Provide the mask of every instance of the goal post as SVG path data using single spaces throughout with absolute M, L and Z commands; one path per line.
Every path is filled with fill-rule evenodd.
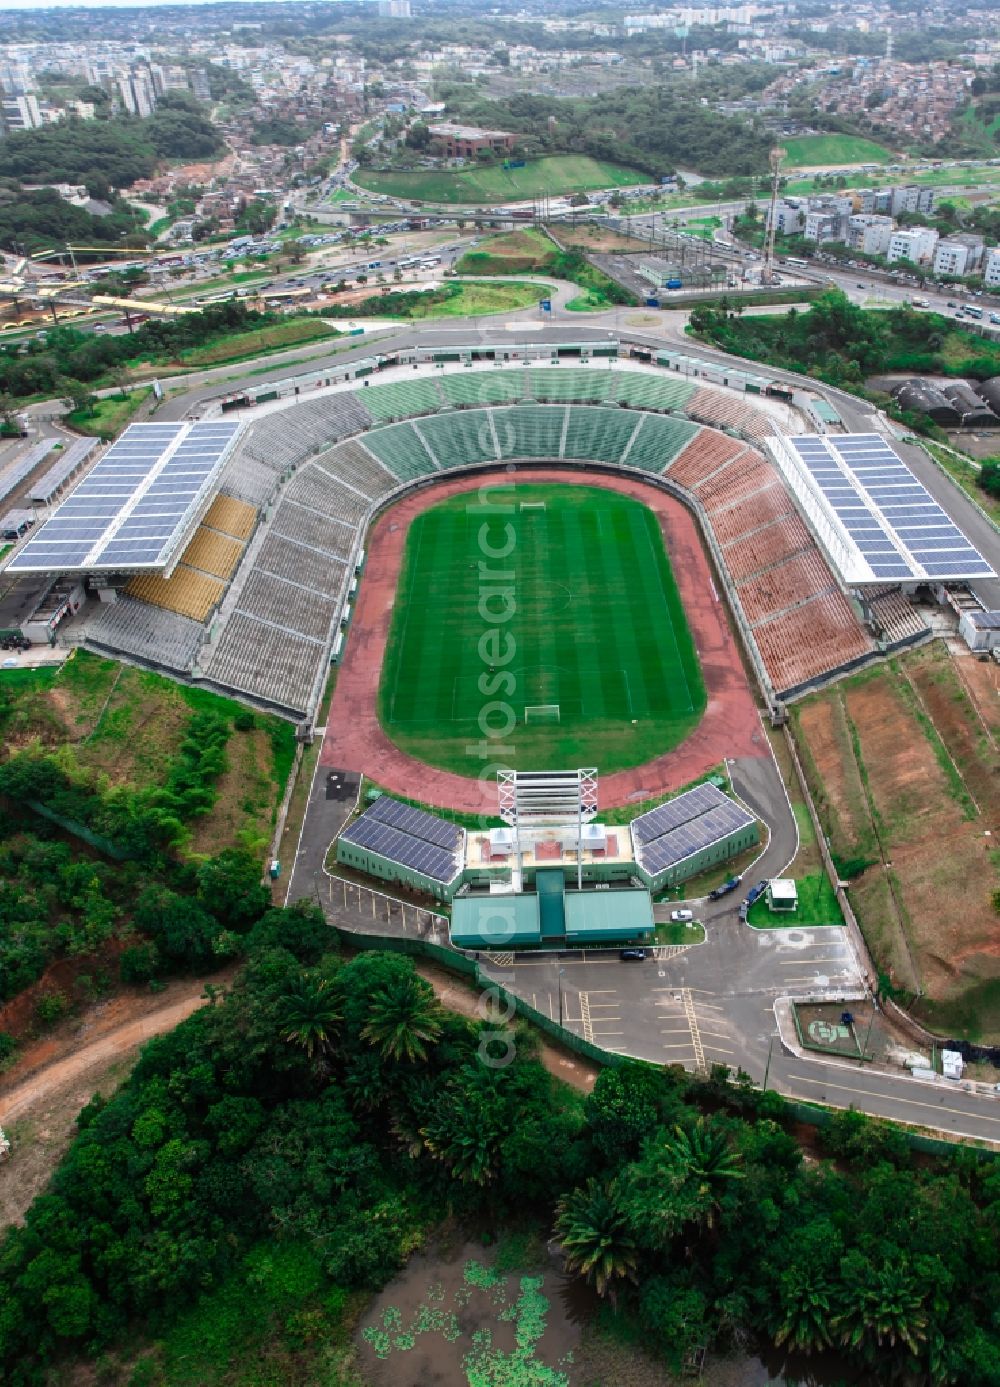
M 524 709 L 524 721 L 526 725 L 533 723 L 560 723 L 560 703 L 551 704 L 526 705 Z

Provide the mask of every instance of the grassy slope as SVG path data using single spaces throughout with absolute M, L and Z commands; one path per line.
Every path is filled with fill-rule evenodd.
M 151 393 L 151 387 L 131 390 L 126 397 L 116 395 L 98 400 L 92 410 L 74 410 L 67 415 L 65 421 L 69 426 L 81 433 L 100 437 L 106 440 L 113 438 L 123 429 Z
M 47 749 L 68 746 L 78 766 L 108 776 L 112 783 L 142 787 L 162 784 L 194 712 L 205 709 L 233 716 L 244 711 L 232 701 L 81 650 L 63 665 L 30 671 L 2 671 L 0 683 L 16 702 L 4 739 L 13 751 L 37 738 Z M 252 727 L 233 729 L 226 751 L 229 768 L 218 781 L 219 798 L 210 815 L 194 822 L 190 851 L 214 851 L 240 842 L 260 852 L 267 844 L 277 804 L 294 756 L 294 728 L 276 718 L 255 713 Z
M 477 774 L 481 764 L 465 748 L 479 739 L 478 717 L 490 700 L 508 701 L 517 721 L 510 755 L 515 764 L 572 765 L 587 757 L 609 770 L 640 763 L 678 743 L 696 724 L 704 707 L 704 688 L 677 590 L 652 515 L 637 502 L 580 487 L 519 486 L 516 501 L 545 501 L 546 511 L 513 512 L 511 519 L 517 538 L 513 566 L 516 612 L 508 627 L 517 648 L 509 667 L 514 682 L 483 693 L 476 678 L 490 674 L 477 652 L 478 639 L 489 626 L 476 611 L 479 594 L 475 542 L 480 519 L 468 515 L 468 497 L 460 497 L 426 512 L 411 527 L 379 696 L 381 721 L 396 742 L 428 762 L 467 774 Z M 523 724 L 524 705 L 560 703 L 560 723 Z
M 485 201 L 514 201 L 544 195 L 552 196 L 642 183 L 649 180 L 636 170 L 582 156 L 562 155 L 528 162 L 523 168 L 506 170 L 499 164 L 465 170 L 370 171 L 360 170 L 352 177 L 357 185 L 381 194 L 436 202 L 473 204 Z
M 845 165 L 889 162 L 892 157 L 891 151 L 873 141 L 845 135 L 815 135 L 790 138 L 784 143 L 787 153 L 786 166 L 791 168 L 814 165 Z

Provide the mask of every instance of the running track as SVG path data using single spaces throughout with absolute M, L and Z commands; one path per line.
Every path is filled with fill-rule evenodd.
M 600 805 L 606 809 L 645 799 L 682 787 L 727 758 L 768 756 L 769 748 L 722 602 L 716 592 L 694 518 L 681 503 L 654 486 L 629 477 L 574 474 L 543 467 L 517 468 L 517 482 L 575 482 L 627 494 L 645 503 L 658 519 L 701 663 L 707 694 L 707 709 L 698 727 L 678 747 L 640 766 L 600 777 Z M 366 566 L 328 718 L 321 758 L 322 766 L 366 774 L 387 790 L 434 805 L 471 813 L 496 814 L 496 775 L 484 782 L 432 767 L 398 749 L 383 732 L 376 715 L 376 697 L 407 532 L 411 521 L 422 511 L 455 494 L 476 490 L 483 482 L 508 476 L 500 467 L 498 471 L 451 479 L 404 497 L 379 517 L 368 538 Z

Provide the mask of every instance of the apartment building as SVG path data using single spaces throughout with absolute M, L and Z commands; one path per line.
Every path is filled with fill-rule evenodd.
M 937 231 L 929 228 L 919 227 L 894 232 L 890 238 L 887 253 L 887 259 L 890 264 L 903 260 L 913 263 L 929 263 L 933 257 L 939 237 Z
M 846 240 L 849 247 L 869 256 L 881 256 L 887 253 L 894 228 L 892 217 L 869 214 L 855 214 L 848 219 L 847 236 Z
M 987 254 L 984 271 L 984 282 L 987 288 L 1000 289 L 1000 247 L 993 247 Z
M 933 269 L 936 275 L 959 277 L 976 273 L 981 266 L 985 251 L 983 237 L 974 235 L 961 234 L 944 238 L 939 241 L 934 252 Z

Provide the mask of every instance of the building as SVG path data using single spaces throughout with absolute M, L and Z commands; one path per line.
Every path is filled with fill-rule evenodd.
M 3 95 L 0 99 L 0 133 L 31 130 L 40 128 L 44 122 L 37 99 L 31 92 L 18 95 Z
M 378 13 L 380 18 L 407 19 L 411 18 L 411 7 L 410 0 L 378 0 Z
M 939 236 L 937 231 L 930 228 L 916 227 L 905 230 L 897 230 L 890 238 L 887 254 L 887 259 L 890 264 L 901 260 L 905 260 L 915 264 L 925 264 L 930 262 L 934 255 Z
M 852 199 L 847 196 L 823 196 L 809 199 L 805 220 L 804 233 L 805 238 L 820 243 L 833 241 L 842 242 L 847 238 L 848 220 L 855 210 Z
M 431 152 L 441 157 L 456 158 L 475 158 L 481 150 L 500 155 L 508 154 L 513 150 L 517 137 L 512 133 L 450 123 L 429 125 L 431 141 Z
M 1000 288 L 1000 247 L 993 247 L 987 254 L 984 270 L 984 284 L 990 288 Z
M 961 234 L 940 239 L 934 252 L 933 267 L 935 275 L 958 277 L 974 274 L 981 266 L 985 250 L 983 237 L 974 235 Z
M 804 231 L 808 204 L 805 199 L 791 198 L 777 200 L 774 209 L 774 218 L 777 233 L 785 236 L 800 234 Z
M 658 892 L 729 860 L 759 842 L 759 832 L 755 818 L 712 783 L 706 783 L 678 795 L 635 819 L 630 826 L 637 873 L 651 891 Z
M 881 256 L 887 253 L 894 228 L 892 217 L 864 213 L 852 215 L 848 220 L 847 243 L 849 247 L 866 255 Z
M 137 68 L 118 79 L 118 91 L 123 106 L 128 113 L 143 118 L 151 115 L 156 107 L 156 94 L 152 75 L 148 69 Z
M 979 609 L 962 612 L 959 624 L 959 633 L 971 650 L 978 652 L 991 651 L 1000 647 L 1000 611 L 984 611 Z

